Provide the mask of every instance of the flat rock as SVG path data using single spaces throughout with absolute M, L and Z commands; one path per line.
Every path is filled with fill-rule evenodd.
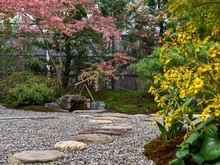
M 57 103 L 51 102 L 53 103 L 45 103 L 45 107 L 47 107 L 52 109 L 61 111 L 65 111 L 66 110 L 63 110 Z M 68 111 L 66 111 L 66 112 L 67 112 Z
M 111 120 L 109 121 L 115 120 L 119 121 L 124 120 L 124 118 L 111 116 L 105 116 L 101 117 L 96 117 L 95 120 Z
M 40 151 L 24 151 L 17 153 L 13 154 L 9 159 L 9 162 L 12 163 L 22 163 L 20 164 L 29 163 L 46 163 L 55 161 L 59 159 L 65 158 L 69 157 L 68 156 L 59 151 L 53 150 L 44 150 Z
M 121 136 L 123 135 L 135 133 L 125 129 L 118 130 L 120 129 L 105 129 L 99 128 L 95 128 L 93 129 L 87 129 L 83 131 L 78 133 L 79 134 L 99 134 L 114 135 Z
M 132 129 L 132 126 L 121 125 L 121 127 L 119 124 L 119 126 L 105 125 L 106 126 L 102 126 L 101 129 L 118 129 L 119 130 L 123 129 L 130 130 Z
M 140 117 L 149 117 L 147 115 L 143 114 L 137 114 L 133 116 Z
M 68 151 L 66 150 L 72 151 L 79 150 L 83 150 L 87 148 L 87 145 L 85 143 L 76 141 L 62 141 L 58 142 L 53 146 L 55 150 L 64 151 Z
M 93 116 L 89 115 L 79 115 L 79 117 L 84 118 L 93 118 Z
M 132 115 L 130 115 L 119 113 L 100 113 L 102 114 L 97 114 L 97 118 L 99 116 L 107 117 L 106 116 L 110 117 L 108 116 L 115 117 L 128 118 L 132 118 Z
M 83 135 L 78 135 L 71 138 L 71 140 L 75 141 L 84 142 L 96 144 L 102 144 L 112 141 L 112 137 L 107 135 L 101 134 L 81 134 Z
M 98 124 L 109 124 L 113 122 L 110 120 L 90 120 L 87 122 Z

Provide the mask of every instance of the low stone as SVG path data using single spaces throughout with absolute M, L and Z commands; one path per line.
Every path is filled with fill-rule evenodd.
M 63 109 L 56 103 L 45 103 L 45 107 L 46 107 L 56 110 L 63 111 Z
M 122 129 L 131 130 L 132 128 L 132 126 L 125 126 L 127 125 L 122 126 L 124 125 L 118 126 L 105 125 L 105 126 L 100 127 L 103 129 L 116 129 L 121 130 Z
M 113 122 L 110 120 L 90 120 L 87 122 L 98 124 L 108 124 Z
M 74 111 L 75 110 L 84 110 L 89 109 L 90 103 L 90 99 L 87 99 L 86 97 L 79 95 L 65 95 L 63 96 L 57 100 L 58 103 L 61 108 L 69 111 L 70 112 Z
M 53 150 L 44 150 L 40 151 L 24 151 L 17 153 L 13 154 L 9 159 L 9 162 L 12 163 L 18 163 L 22 164 L 27 163 L 46 163 L 53 162 L 59 159 L 66 158 L 68 158 L 68 156 L 59 151 Z
M 134 115 L 130 115 L 119 113 L 106 113 L 108 112 L 105 113 L 97 114 L 97 117 L 101 116 L 104 117 L 111 117 L 109 116 L 113 117 L 126 118 L 132 118 L 133 116 Z
M 93 118 L 93 116 L 89 115 L 79 115 L 79 117 L 84 118 Z
M 149 114 L 149 117 L 156 117 L 156 114 Z
M 95 128 L 93 129 L 88 129 L 78 133 L 79 134 L 99 134 L 114 135 L 121 136 L 123 135 L 135 133 L 125 129 L 118 130 L 120 129 L 105 129 L 99 128 Z
M 114 120 L 118 120 L 116 121 L 123 120 L 125 119 L 123 118 L 110 116 L 104 116 L 102 117 L 96 117 L 95 120 L 112 120 L 110 121 Z
M 65 151 L 69 150 L 70 151 L 79 150 L 83 150 L 87 148 L 87 145 L 85 143 L 76 141 L 61 141 L 59 142 L 58 142 L 53 146 L 55 150 Z
M 102 144 L 112 141 L 112 137 L 107 135 L 101 134 L 81 134 L 83 135 L 78 135 L 71 138 L 71 140 L 75 141 L 84 142 L 96 144 Z
M 143 114 L 137 114 L 133 116 L 140 117 L 149 117 L 147 115 Z

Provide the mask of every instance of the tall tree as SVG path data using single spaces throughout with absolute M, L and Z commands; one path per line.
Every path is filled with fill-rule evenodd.
M 176 20 L 185 16 L 189 17 L 189 21 L 198 29 L 199 29 L 201 34 L 204 36 L 209 35 L 211 32 L 213 27 L 216 26 L 220 26 L 220 9 L 219 11 L 220 5 L 220 1 L 216 0 L 192 0 L 194 1 L 188 0 L 183 0 L 177 3 L 175 0 L 168 0 L 168 2 L 166 6 L 167 10 L 171 13 L 170 17 L 172 21 L 176 21 Z
M 165 5 L 167 2 L 167 0 L 146 0 L 146 4 L 150 13 L 151 14 L 158 18 L 157 20 L 159 29 L 159 35 L 162 36 L 163 36 L 163 35 L 166 30 L 166 26 L 167 24 L 165 20 L 166 18 L 165 9 Z
M 121 52 L 126 53 L 139 59 L 145 57 L 150 54 L 153 49 L 153 47 L 157 40 L 158 36 L 158 32 L 156 29 L 156 25 L 153 20 L 153 16 L 149 14 L 149 13 L 143 1 L 129 0 L 97 0 L 96 2 L 100 8 L 102 13 L 107 16 L 111 16 L 115 18 L 115 23 L 118 29 L 122 30 L 122 40 L 118 43 L 115 39 L 116 38 L 111 38 L 111 42 L 109 44 L 109 50 L 112 52 Z M 117 47 L 119 43 L 123 47 L 119 50 Z M 114 81 L 112 78 L 112 89 L 114 89 Z
M 66 43 L 66 37 L 70 37 L 74 38 L 74 35 L 78 32 L 86 28 L 90 28 L 94 30 L 103 34 L 103 38 L 107 40 L 112 36 L 119 37 L 119 32 L 116 28 L 114 21 L 111 17 L 105 17 L 101 16 L 99 11 L 95 5 L 91 1 L 85 0 L 71 0 L 73 1 L 65 0 L 41 0 L 37 1 L 33 0 L 6 0 L 0 4 L 0 11 L 5 11 L 1 13 L 9 17 L 18 18 L 18 21 L 20 29 L 19 33 L 26 32 L 37 35 L 45 41 L 46 45 L 52 65 L 55 69 L 59 87 L 59 94 L 62 95 L 62 79 L 63 63 L 63 59 L 64 55 L 62 51 L 63 48 Z M 53 44 L 53 36 L 55 33 L 58 34 L 56 40 L 59 40 L 59 47 L 58 45 L 59 52 L 58 63 L 57 65 L 56 60 L 52 55 L 50 51 L 50 45 Z M 72 17 L 68 17 L 73 13 L 75 13 L 78 11 L 76 5 L 79 5 L 90 15 L 80 21 Z

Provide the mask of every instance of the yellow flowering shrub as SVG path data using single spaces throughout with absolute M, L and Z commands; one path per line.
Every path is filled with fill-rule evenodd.
M 204 108 L 200 119 L 204 121 L 213 116 L 219 119 L 220 115 L 220 43 L 218 41 L 220 34 L 220 28 L 214 26 L 212 36 L 208 36 L 201 40 L 198 30 L 189 24 L 187 25 L 179 25 L 174 32 L 173 28 L 166 31 L 168 32 L 159 41 L 162 46 L 162 51 L 160 55 L 160 61 L 164 63 L 164 73 L 154 77 L 154 83 L 150 89 L 151 94 L 155 95 L 155 100 L 161 110 L 157 112 L 157 116 L 163 117 L 165 125 L 169 128 L 176 122 L 187 118 L 186 114 L 190 113 L 193 110 L 184 104 L 187 99 L 196 97 L 201 99 L 198 105 L 203 105 Z M 178 56 L 185 59 L 185 62 L 181 65 L 169 67 L 169 63 L 173 60 L 173 56 Z M 193 127 L 192 123 L 188 122 L 190 129 Z

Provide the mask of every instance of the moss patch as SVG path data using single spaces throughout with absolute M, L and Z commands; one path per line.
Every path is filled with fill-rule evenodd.
M 106 106 L 107 112 L 114 112 L 130 114 L 138 114 L 136 113 L 144 114 L 155 113 L 157 110 L 157 106 L 155 102 L 154 101 L 154 97 L 148 93 L 146 92 L 140 92 L 120 91 L 116 91 L 108 90 L 106 91 L 102 91 L 94 92 L 96 91 L 91 91 L 92 95 L 93 96 L 95 101 L 104 101 Z M 90 97 L 87 91 L 83 91 L 82 94 L 84 96 L 90 98 Z M 71 94 L 80 94 L 76 92 L 75 92 Z

